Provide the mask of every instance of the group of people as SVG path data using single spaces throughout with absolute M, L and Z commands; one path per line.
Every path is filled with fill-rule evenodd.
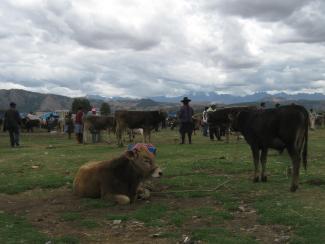
M 179 130 L 180 134 L 180 144 L 185 144 L 186 134 L 188 139 L 188 143 L 192 145 L 192 136 L 194 128 L 193 118 L 194 114 L 194 110 L 190 105 L 191 99 L 184 97 L 181 101 L 183 104 L 180 109 L 178 113 L 178 117 L 180 122 L 180 126 Z M 4 131 L 8 130 L 10 137 L 10 142 L 12 147 L 18 147 L 20 144 L 20 133 L 21 119 L 19 113 L 16 108 L 16 104 L 14 102 L 10 102 L 10 107 L 5 113 L 4 122 Z M 75 117 L 75 121 L 73 123 L 72 112 L 68 113 L 65 119 L 66 123 L 66 131 L 69 135 L 69 139 L 74 129 L 76 137 L 78 143 L 83 143 L 83 121 L 84 113 L 82 107 L 79 107 Z M 202 124 L 203 136 L 209 136 L 210 140 L 214 140 L 214 136 L 217 140 L 221 140 L 222 133 L 219 127 L 213 125 L 208 123 L 208 113 L 211 112 L 216 111 L 217 107 L 214 104 L 209 107 L 205 107 L 202 116 Z M 265 102 L 260 103 L 260 109 L 265 109 Z M 311 108 L 310 113 L 312 117 L 315 114 Z M 96 110 L 92 109 L 92 114 L 96 114 Z M 97 138 L 96 133 L 92 133 L 93 137 Z M 275 107 L 277 108 L 281 105 L 277 103 Z
M 215 125 L 216 124 L 209 123 L 208 118 L 208 113 L 216 111 L 217 107 L 215 104 L 213 104 L 209 107 L 205 107 L 202 115 L 202 119 L 203 135 L 207 137 L 209 135 L 211 141 L 214 141 L 214 138 L 217 138 L 218 141 L 221 141 L 222 132 L 221 128 Z
M 190 100 L 191 101 L 188 97 L 184 97 L 181 101 L 183 104 L 179 111 L 178 116 L 180 122 L 180 126 L 179 130 L 181 139 L 180 140 L 180 144 L 184 144 L 186 135 L 188 135 L 188 143 L 192 145 L 192 135 L 194 128 L 193 118 L 194 112 L 193 108 L 189 105 Z M 203 131 L 203 136 L 208 136 L 209 134 L 210 140 L 214 140 L 214 138 L 217 138 L 217 140 L 221 140 L 222 132 L 219 127 L 213 124 L 209 124 L 208 121 L 208 113 L 211 112 L 216 111 L 217 108 L 215 104 L 214 104 L 209 107 L 205 107 L 205 108 L 202 115 L 202 123 L 201 123 Z
M 11 147 L 19 147 L 20 145 L 20 129 L 22 125 L 22 120 L 18 111 L 16 107 L 16 103 L 12 102 L 9 105 L 9 109 L 5 112 L 4 116 L 4 120 L 3 131 L 7 131 L 9 132 L 10 142 Z M 79 107 L 76 115 L 75 124 L 73 121 L 72 115 L 71 111 L 66 117 L 66 126 L 67 124 L 66 132 L 68 132 L 70 138 L 72 131 L 73 133 L 73 128 L 74 128 L 76 135 L 76 136 L 78 143 L 82 143 L 83 139 L 83 118 L 84 114 L 81 107 Z
M 186 134 L 188 139 L 188 143 L 192 145 L 192 134 L 194 129 L 193 118 L 194 112 L 193 108 L 188 104 L 192 101 L 187 97 L 185 97 L 180 101 L 184 104 L 180 109 L 178 115 L 180 123 L 180 127 L 179 130 L 181 139 L 179 144 L 185 144 Z M 16 104 L 12 102 L 10 105 L 10 109 L 6 111 L 5 116 L 5 122 L 4 129 L 9 131 L 10 138 L 10 142 L 12 147 L 16 147 L 20 145 L 19 138 L 19 131 L 21 124 L 21 119 L 19 113 L 16 108 Z M 81 106 L 79 107 L 73 124 L 72 113 L 68 113 L 65 119 L 66 123 L 66 127 L 65 131 L 69 134 L 70 139 L 73 128 L 76 135 L 77 142 L 81 144 L 83 141 L 83 121 L 84 113 Z M 216 107 L 214 104 L 210 108 L 206 107 L 203 113 L 203 135 L 207 137 L 209 129 L 210 140 L 213 140 L 215 135 L 218 140 L 220 140 L 220 133 L 217 128 L 213 127 L 212 125 L 208 126 L 207 116 L 208 112 L 215 111 Z M 94 114 L 94 111 L 91 112 Z

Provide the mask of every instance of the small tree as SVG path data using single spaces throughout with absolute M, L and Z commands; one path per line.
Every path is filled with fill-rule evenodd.
M 101 115 L 109 115 L 111 113 L 111 109 L 109 104 L 105 102 L 104 101 L 101 105 L 100 110 Z
M 75 98 L 72 103 L 72 109 L 71 109 L 73 113 L 76 113 L 78 111 L 78 107 L 82 107 L 83 111 L 86 112 L 90 111 L 91 110 L 91 106 L 89 100 L 85 98 Z

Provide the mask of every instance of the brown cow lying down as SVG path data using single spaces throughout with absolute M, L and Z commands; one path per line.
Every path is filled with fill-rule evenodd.
M 126 204 L 134 202 L 140 193 L 144 191 L 140 186 L 143 181 L 151 177 L 156 178 L 162 176 L 162 171 L 155 163 L 155 149 L 152 144 L 148 144 L 138 143 L 120 156 L 109 161 L 93 162 L 81 166 L 76 175 L 73 185 L 73 189 L 75 194 L 81 197 L 101 198 L 116 202 L 120 204 Z M 147 190 L 146 192 L 147 197 L 149 197 Z

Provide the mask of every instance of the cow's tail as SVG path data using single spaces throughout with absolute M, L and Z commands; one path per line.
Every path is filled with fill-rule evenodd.
M 309 116 L 308 112 L 306 112 L 306 116 L 307 116 L 305 120 L 305 127 L 304 144 L 303 152 L 302 156 L 304 169 L 307 170 L 307 159 L 308 143 L 308 138 L 309 122 Z

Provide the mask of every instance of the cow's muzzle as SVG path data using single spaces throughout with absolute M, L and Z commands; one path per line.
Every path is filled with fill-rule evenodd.
M 162 170 L 158 167 L 159 168 L 156 168 L 152 174 L 153 179 L 154 178 L 158 178 L 162 176 L 163 174 Z

